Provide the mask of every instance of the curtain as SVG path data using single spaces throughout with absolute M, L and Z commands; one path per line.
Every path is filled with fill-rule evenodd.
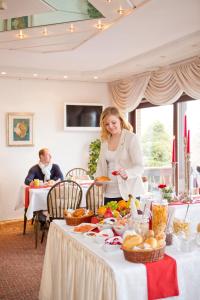
M 125 112 L 129 112 L 135 109 L 139 105 L 141 101 L 144 97 L 151 103 L 155 105 L 162 105 L 171 104 L 177 101 L 180 97 L 183 92 L 196 99 L 200 98 L 200 58 L 198 57 L 186 62 L 187 61 L 175 65 L 170 67 L 164 68 L 162 70 L 136 76 L 132 76 L 126 79 L 116 81 L 109 83 L 109 90 L 110 90 L 114 105 L 115 105 L 121 110 Z

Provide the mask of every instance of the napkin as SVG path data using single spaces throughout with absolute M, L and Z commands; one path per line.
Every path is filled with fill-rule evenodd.
M 176 260 L 169 256 L 165 254 L 163 259 L 157 262 L 145 263 L 147 274 L 148 299 L 149 300 L 164 298 L 178 296 L 179 294 L 177 275 L 177 269 Z

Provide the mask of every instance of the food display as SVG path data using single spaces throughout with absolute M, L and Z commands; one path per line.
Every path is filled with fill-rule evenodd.
M 167 202 L 163 201 L 163 202 L 156 203 L 156 202 L 152 204 L 152 229 L 156 232 L 154 233 L 162 231 L 164 232 L 166 228 L 168 216 L 168 206 Z
M 94 229 L 95 228 L 97 227 L 93 225 L 95 224 L 81 224 L 81 225 L 74 227 L 74 232 L 81 233 L 89 232 L 90 231 Z
M 123 200 L 117 201 L 111 201 L 109 202 L 104 206 L 99 207 L 97 213 L 100 218 L 106 218 L 113 217 L 117 218 L 122 216 L 122 217 L 130 213 L 130 201 L 126 201 L 122 199 Z
M 134 230 L 130 231 L 130 230 L 126 232 L 125 231 L 122 247 L 124 254 L 126 260 L 133 262 L 140 263 L 151 262 L 156 261 L 162 259 L 164 255 L 164 251 L 166 243 L 165 241 L 166 235 L 162 232 L 158 232 L 156 235 L 153 230 L 149 230 L 144 236 L 137 234 Z
M 178 234 L 182 232 L 186 235 L 189 235 L 190 226 L 189 222 L 175 218 L 173 224 L 173 230 L 175 234 Z
M 92 216 L 94 215 L 93 211 L 88 210 L 84 208 L 79 208 L 75 210 L 70 209 L 66 210 L 64 210 L 64 217 L 66 221 L 67 225 L 73 225 L 71 226 L 82 224 L 80 223 L 86 222 L 90 223 L 91 221 Z

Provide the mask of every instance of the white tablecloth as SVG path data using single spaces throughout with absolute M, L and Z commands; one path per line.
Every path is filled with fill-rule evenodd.
M 75 234 L 69 231 L 70 230 L 63 220 L 56 220 L 51 224 L 49 232 L 44 262 L 39 297 L 40 300 L 92 300 L 147 300 L 147 289 L 146 270 L 144 264 L 136 264 L 127 262 L 124 258 L 121 249 L 111 253 L 104 251 L 101 246 L 79 234 Z M 179 290 L 180 288 L 180 296 L 168 298 L 167 299 L 195 300 L 200 299 L 200 290 L 199 286 L 200 274 L 200 250 L 197 249 L 191 253 L 180 253 L 172 246 L 167 248 L 167 253 L 176 259 L 177 263 Z
M 28 220 L 32 219 L 34 211 L 47 210 L 47 196 L 48 192 L 50 189 L 50 187 L 47 188 L 31 189 L 29 191 L 29 205 L 27 211 L 26 216 Z M 24 207 L 25 199 L 25 186 L 23 186 L 20 191 L 19 196 L 15 205 L 15 209 L 23 208 Z M 88 189 L 90 185 L 90 183 L 85 183 L 87 184 L 81 184 L 82 190 L 82 196 L 81 207 L 86 207 L 86 194 Z M 89 181 L 92 182 L 94 181 Z

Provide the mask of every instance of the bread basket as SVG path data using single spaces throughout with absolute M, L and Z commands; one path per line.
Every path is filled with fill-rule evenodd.
M 160 260 L 164 257 L 165 250 L 165 246 L 161 248 L 160 248 L 145 250 L 127 250 L 122 247 L 125 259 L 130 262 L 138 263 L 142 263 L 153 262 Z
M 67 225 L 74 226 L 78 225 L 82 223 L 91 223 L 91 219 L 94 214 L 93 210 L 92 212 L 91 210 L 88 214 L 81 217 L 77 217 L 69 216 L 71 217 L 64 215 L 64 216 Z

